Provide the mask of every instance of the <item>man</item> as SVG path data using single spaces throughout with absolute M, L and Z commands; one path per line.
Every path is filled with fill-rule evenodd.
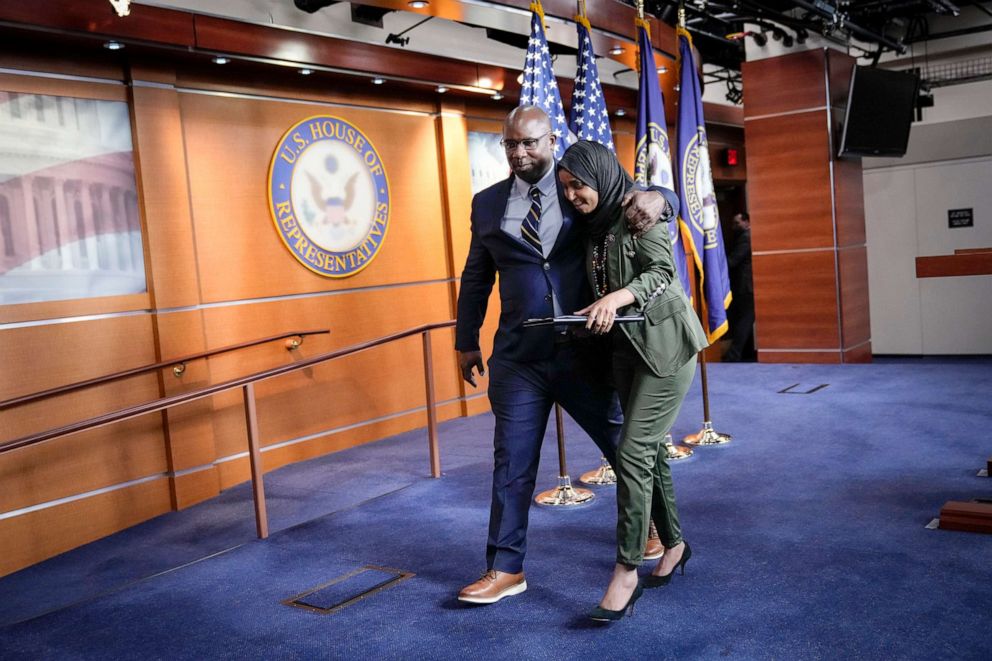
M 732 301 L 728 310 L 729 328 L 732 343 L 722 359 L 725 362 L 739 362 L 743 360 L 752 360 L 754 352 L 753 329 L 755 318 L 751 259 L 750 221 L 748 212 L 740 212 L 733 217 L 733 237 L 728 249 L 727 259 L 732 295 Z
M 502 312 L 490 362 L 489 398 L 495 418 L 493 490 L 487 551 L 487 573 L 460 591 L 458 599 L 472 603 L 492 603 L 527 589 L 523 571 L 528 513 L 537 473 L 541 445 L 552 405 L 557 401 L 590 436 L 612 464 L 622 423 L 618 399 L 609 382 L 608 348 L 598 344 L 599 350 L 582 345 L 595 341 L 574 339 L 562 329 L 549 326 L 523 329 L 523 320 L 573 313 L 592 301 L 586 277 L 584 244 L 557 180 L 553 156 L 556 139 L 546 114 L 538 107 L 522 106 L 512 111 L 505 120 L 502 142 L 513 176 L 477 194 L 472 201 L 472 236 L 458 300 L 456 343 L 463 378 L 475 387 L 474 371 L 485 374 L 478 336 L 497 272 Z M 666 212 L 671 216 L 679 204 L 673 191 L 657 189 L 631 193 L 626 218 L 635 231 L 647 230 Z

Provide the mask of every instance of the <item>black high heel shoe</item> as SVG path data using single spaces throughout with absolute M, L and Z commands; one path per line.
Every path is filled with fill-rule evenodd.
M 680 569 L 683 576 L 685 572 L 685 566 L 692 554 L 690 544 L 686 541 L 682 557 L 672 570 L 671 572 L 666 575 L 661 576 L 649 575 L 644 580 L 644 588 L 651 589 L 661 587 L 667 585 L 671 580 L 676 570 Z
M 644 586 L 640 580 L 627 603 L 621 610 L 610 610 L 598 606 L 588 613 L 589 619 L 600 622 L 608 622 L 620 620 L 625 614 L 632 615 L 636 601 L 640 598 L 644 590 Z

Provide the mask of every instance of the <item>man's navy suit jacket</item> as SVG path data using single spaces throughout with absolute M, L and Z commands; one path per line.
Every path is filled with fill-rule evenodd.
M 472 203 L 470 248 L 462 275 L 457 314 L 456 349 L 463 352 L 479 350 L 479 332 L 486 313 L 489 297 L 498 271 L 501 312 L 494 348 L 494 356 L 515 361 L 523 361 L 549 358 L 554 351 L 553 328 L 549 326 L 524 329 L 521 325 L 525 319 L 550 317 L 554 315 L 552 291 L 556 294 L 563 314 L 571 314 L 592 302 L 584 265 L 585 252 L 581 232 L 576 231 L 572 208 L 563 196 L 560 183 L 556 182 L 562 215 L 562 226 L 553 249 L 546 258 L 519 239 L 502 230 L 501 226 L 514 179 L 513 175 L 474 196 Z

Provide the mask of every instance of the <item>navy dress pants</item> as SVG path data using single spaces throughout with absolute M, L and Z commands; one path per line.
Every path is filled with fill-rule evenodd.
M 529 509 L 533 497 L 542 444 L 552 406 L 556 401 L 585 430 L 611 464 L 615 461 L 623 420 L 617 394 L 609 381 L 609 355 L 592 355 L 580 349 L 583 341 L 569 341 L 556 344 L 555 355 L 550 359 L 525 362 L 509 361 L 493 356 L 489 362 L 490 377 L 489 396 L 495 420 L 493 488 L 487 554 L 487 568 L 517 574 L 523 570 Z

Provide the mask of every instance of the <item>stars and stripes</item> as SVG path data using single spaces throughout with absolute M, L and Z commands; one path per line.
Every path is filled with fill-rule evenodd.
M 578 139 L 596 141 L 615 151 L 609 120 L 609 113 L 606 106 L 598 73 L 598 69 L 590 35 L 591 27 L 585 16 L 575 16 L 578 37 L 577 71 L 575 78 L 569 117 L 569 127 Z
M 557 138 L 554 155 L 555 159 L 560 159 L 566 148 L 575 140 L 569 131 L 557 82 L 553 71 L 550 52 L 544 29 L 544 12 L 540 2 L 536 1 L 531 4 L 532 17 L 530 35 L 523 73 L 524 74 L 519 105 L 534 105 L 544 110 L 550 118 L 552 132 Z

